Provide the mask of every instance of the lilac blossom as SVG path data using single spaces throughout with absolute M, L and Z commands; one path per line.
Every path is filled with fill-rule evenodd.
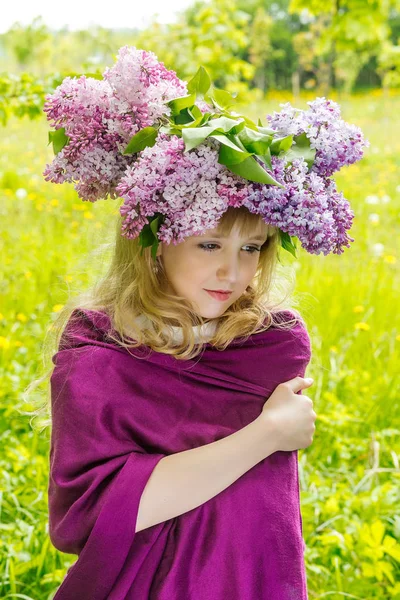
M 310 171 L 304 159 L 295 159 L 291 165 L 285 165 L 285 159 L 273 156 L 271 173 L 285 188 L 254 183 L 235 175 L 218 162 L 218 142 L 210 139 L 188 153 L 184 153 L 184 143 L 181 137 L 164 135 L 159 137 L 155 145 L 143 151 L 135 165 L 128 168 L 117 189 L 124 202 L 119 211 L 124 218 L 122 234 L 129 238 L 137 237 L 147 221 L 147 217 L 159 212 L 166 217 L 157 234 L 161 242 L 178 244 L 189 236 L 198 234 L 215 227 L 228 206 L 245 206 L 249 211 L 260 215 L 264 222 L 298 238 L 303 248 L 312 254 L 331 253 L 341 254 L 353 239 L 347 235 L 354 215 L 342 194 L 337 191 L 334 181 Z
M 351 227 L 354 216 L 348 201 L 344 198 L 342 193 L 337 191 L 335 182 L 327 177 L 323 177 L 312 171 L 308 172 L 308 165 L 304 159 L 294 159 L 291 165 L 286 164 L 284 158 L 273 156 L 271 173 L 277 181 L 285 185 L 285 188 L 256 184 L 255 189 L 243 203 L 252 213 L 260 214 L 265 222 L 276 227 L 292 236 L 296 236 L 305 250 L 312 254 L 340 254 L 355 240 L 346 233 Z
M 304 132 L 309 139 L 311 147 L 316 149 L 315 160 L 311 170 L 321 176 L 329 176 L 344 166 L 352 164 L 361 159 L 363 155 L 363 148 L 370 145 L 369 141 L 364 139 L 360 128 L 341 119 L 340 106 L 332 100 L 319 97 L 312 101 L 307 103 L 311 108 L 305 111 L 294 108 L 289 102 L 280 104 L 282 110 L 267 116 L 270 127 L 284 135 L 292 134 L 296 136 Z
M 43 173 L 45 180 L 60 183 L 65 181 L 76 183 L 75 188 L 82 200 L 95 201 L 109 196 L 116 199 L 115 188 L 127 168 L 137 158 L 121 154 L 131 138 L 141 129 L 152 124 L 163 115 L 170 115 L 170 110 L 166 103 L 171 99 L 186 94 L 186 82 L 181 81 L 174 72 L 166 69 L 153 53 L 127 46 L 120 48 L 116 64 L 103 72 L 104 81 L 84 76 L 77 78 L 66 77 L 54 93 L 47 95 L 44 110 L 51 125 L 57 129 L 64 127 L 69 141 L 46 167 Z
M 44 110 L 50 123 L 55 129 L 64 128 L 69 140 L 44 171 L 45 179 L 56 183 L 72 182 L 81 200 L 95 201 L 100 199 L 121 197 L 124 201 L 119 213 L 124 217 L 121 234 L 135 239 L 156 213 L 163 214 L 163 221 L 157 233 L 158 239 L 166 244 L 182 242 L 188 236 L 201 234 L 216 226 L 229 206 L 237 207 L 244 206 L 251 212 L 260 215 L 264 222 L 298 239 L 305 250 L 313 254 L 340 254 L 355 240 L 348 235 L 354 216 L 349 204 L 330 177 L 336 171 L 361 159 L 364 147 L 370 146 L 360 129 L 341 120 L 339 104 L 321 97 L 309 103 L 310 109 L 303 112 L 286 103 L 280 112 L 266 117 L 278 136 L 305 133 L 316 153 L 311 169 L 303 157 L 290 159 L 290 153 L 271 157 L 271 169 L 266 170 L 285 187 L 256 183 L 236 175 L 218 161 L 220 142 L 210 138 L 186 153 L 182 137 L 159 132 L 154 145 L 128 157 L 122 154 L 132 136 L 145 127 L 162 125 L 164 118 L 170 116 L 169 100 L 187 94 L 187 83 L 179 79 L 174 71 L 167 70 L 154 54 L 128 46 L 119 49 L 116 65 L 103 71 L 103 81 L 81 75 L 78 79 L 67 76 L 53 94 L 47 95 Z M 219 113 L 217 109 L 198 98 L 196 104 L 202 113 Z
M 147 217 L 159 212 L 166 217 L 158 232 L 158 239 L 166 243 L 180 243 L 185 237 L 202 233 L 206 230 L 215 227 L 228 206 L 238 206 L 253 188 L 251 182 L 233 174 L 223 165 L 218 162 L 218 142 L 209 139 L 188 153 L 184 153 L 185 146 L 182 138 L 160 134 L 154 147 L 148 147 L 143 150 L 136 164 L 129 168 L 117 187 L 118 193 L 125 201 L 119 212 L 125 217 L 121 233 L 130 239 L 136 237 L 147 222 Z

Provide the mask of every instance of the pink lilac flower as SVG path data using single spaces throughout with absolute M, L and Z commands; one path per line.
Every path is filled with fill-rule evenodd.
M 295 159 L 291 165 L 286 165 L 284 159 L 273 156 L 271 173 L 285 188 L 254 183 L 232 174 L 226 167 L 218 163 L 218 142 L 210 139 L 191 151 L 184 153 L 184 141 L 176 136 L 160 136 L 154 147 L 145 149 L 134 166 L 128 168 L 117 189 L 124 202 L 120 209 L 121 215 L 125 217 L 121 233 L 128 238 L 136 238 L 150 217 L 158 212 L 166 217 L 158 232 L 159 241 L 178 244 L 188 236 L 196 235 L 216 226 L 220 218 L 229 206 L 246 206 L 249 211 L 260 215 L 265 222 L 298 238 L 303 248 L 313 254 L 343 253 L 343 246 L 354 240 L 346 234 L 351 225 L 354 214 L 350 209 L 349 204 L 337 190 L 333 181 L 308 170 L 308 164 L 302 159 Z
M 185 144 L 182 138 L 160 134 L 154 147 L 144 149 L 135 165 L 129 168 L 117 187 L 118 193 L 125 201 L 119 212 L 125 217 L 121 233 L 129 238 L 137 237 L 147 221 L 147 217 L 159 212 L 166 217 L 158 232 L 158 237 L 161 242 L 178 244 L 188 236 L 199 234 L 216 226 L 220 218 L 229 206 L 238 206 L 253 188 L 251 183 L 232 173 L 223 165 L 218 162 L 218 142 L 210 139 L 191 151 L 184 153 Z
M 338 104 L 331 100 L 319 97 L 312 101 L 307 103 L 311 108 L 305 111 L 294 108 L 289 102 L 281 104 L 282 110 L 267 116 L 270 127 L 284 135 L 292 134 L 296 136 L 304 132 L 309 139 L 311 147 L 316 149 L 315 160 L 311 170 L 321 176 L 329 176 L 344 166 L 352 164 L 361 159 L 363 155 L 363 148 L 370 145 L 369 141 L 364 139 L 361 129 L 354 125 L 346 122 L 341 118 L 340 108 Z
M 186 94 L 187 84 L 179 79 L 173 71 L 168 71 L 153 53 L 127 46 L 120 48 L 116 64 L 103 72 L 104 81 L 84 76 L 77 78 L 66 77 L 54 93 L 47 95 L 44 110 L 51 125 L 57 129 L 63 127 L 70 140 L 46 167 L 43 173 L 45 180 L 60 183 L 65 181 L 76 183 L 75 188 L 82 200 L 96 201 L 107 197 L 116 198 L 115 188 L 128 166 L 135 160 L 136 156 L 124 156 L 122 152 L 133 135 L 143 128 L 152 124 L 164 114 L 170 114 L 170 110 L 166 103 L 171 99 Z
M 186 153 L 183 138 L 159 134 L 155 144 L 132 156 L 122 154 L 131 137 L 144 127 L 161 124 L 165 116 L 170 116 L 169 100 L 187 94 L 187 83 L 179 79 L 174 71 L 167 70 L 154 54 L 125 45 L 119 50 L 116 65 L 103 71 L 103 81 L 81 75 L 78 79 L 67 77 L 53 94 L 47 95 L 44 110 L 51 125 L 57 129 L 64 128 L 69 140 L 44 171 L 45 179 L 56 183 L 72 182 L 81 199 L 93 202 L 99 199 L 123 197 L 124 203 L 119 210 L 124 218 L 121 234 L 129 238 L 136 238 L 155 213 L 163 214 L 164 220 L 157 234 L 160 241 L 177 244 L 189 236 L 199 234 L 215 226 L 229 206 L 246 206 L 249 211 L 260 215 L 265 222 L 298 239 L 305 250 L 313 254 L 341 253 L 355 240 L 348 235 L 354 216 L 349 204 L 330 177 L 335 171 L 360 159 L 368 144 L 359 128 L 341 120 L 339 104 L 321 97 L 309 103 L 310 109 L 303 112 L 286 103 L 281 111 L 267 117 L 278 136 L 305 133 L 316 152 L 315 160 L 310 170 L 304 158 L 291 159 L 284 155 L 272 156 L 270 173 L 284 188 L 252 182 L 235 175 L 218 162 L 219 142 L 209 138 L 199 146 Z M 195 102 L 202 113 L 219 111 L 200 99 Z

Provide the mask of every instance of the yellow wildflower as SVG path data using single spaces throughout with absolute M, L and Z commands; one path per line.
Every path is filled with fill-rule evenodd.
M 10 344 L 10 340 L 2 336 L 0 336 L 0 348 L 4 348 L 5 349 L 9 348 Z
M 356 313 L 360 313 L 364 311 L 364 306 L 360 305 L 359 305 L 353 307 L 353 312 Z
M 363 322 L 359 322 L 355 324 L 355 329 L 357 329 L 367 331 L 371 328 L 370 327 L 367 323 Z
M 385 255 L 383 258 L 384 262 L 385 262 L 389 264 L 395 264 L 396 262 L 396 257 L 392 255 Z
M 16 316 L 16 318 L 22 322 L 26 322 L 28 318 L 22 313 L 18 313 Z
M 62 309 L 64 305 L 60 304 L 56 304 L 55 306 L 54 304 L 52 311 L 54 312 L 58 312 Z

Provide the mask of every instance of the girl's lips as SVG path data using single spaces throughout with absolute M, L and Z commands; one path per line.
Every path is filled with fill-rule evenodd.
M 232 292 L 224 293 L 205 290 L 210 296 L 218 300 L 222 301 L 226 301 L 230 296 Z

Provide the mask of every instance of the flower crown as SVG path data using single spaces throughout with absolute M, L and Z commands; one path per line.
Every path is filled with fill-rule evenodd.
M 121 234 L 129 238 L 138 238 L 142 249 L 149 246 L 154 260 L 160 241 L 177 244 L 192 235 L 198 235 L 215 226 L 229 206 L 244 206 L 251 212 L 260 215 L 265 223 L 278 228 L 282 247 L 296 257 L 296 237 L 305 250 L 313 254 L 340 254 L 355 240 L 347 234 L 352 224 L 354 213 L 331 177 L 334 172 L 361 159 L 364 147 L 370 146 L 359 128 L 340 119 L 340 105 L 323 97 L 308 103 L 309 110 L 295 109 L 289 102 L 280 105 L 282 110 L 267 116 L 268 128 L 230 109 L 236 101 L 233 95 L 214 86 L 205 68 L 201 66 L 189 82 L 182 81 L 151 53 L 128 45 L 119 49 L 116 65 L 105 70 L 101 79 L 83 75 L 77 78 L 66 77 L 54 93 L 47 95 L 44 110 L 54 131 L 49 131 L 49 143 L 53 144 L 55 158 L 44 170 L 44 178 L 55 183 L 72 182 L 80 198 L 85 201 L 122 197 L 124 201 L 119 211 L 124 218 Z

